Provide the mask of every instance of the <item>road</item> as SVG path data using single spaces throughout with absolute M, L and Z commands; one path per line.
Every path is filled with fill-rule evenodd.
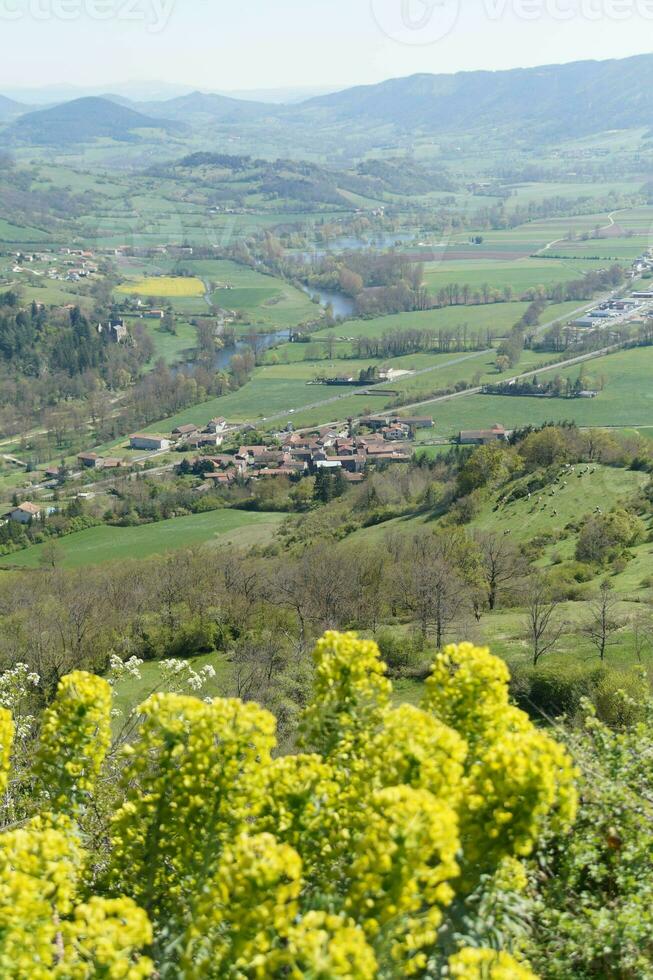
M 548 243 L 541 249 L 538 252 L 534 253 L 536 257 L 550 250 L 553 246 L 561 243 L 572 244 L 572 241 L 566 237 L 559 238 Z M 619 213 L 630 210 L 630 208 L 620 208 L 608 214 L 608 224 L 600 227 L 599 231 L 610 230 L 615 224 L 614 216 Z
M 555 371 L 612 353 L 623 348 L 623 344 L 614 344 L 594 351 L 525 372 L 512 376 L 515 381 L 522 380 L 551 371 Z M 382 411 L 376 414 L 382 416 L 387 416 L 425 406 L 448 401 L 482 393 L 484 385 L 449 394 L 402 405 L 394 409 Z M 344 425 L 347 420 L 341 420 L 331 423 L 335 426 Z M 313 426 L 299 431 L 307 432 L 316 427 Z

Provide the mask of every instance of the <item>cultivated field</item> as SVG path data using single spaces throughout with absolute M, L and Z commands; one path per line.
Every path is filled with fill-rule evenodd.
M 161 277 L 148 277 L 132 283 L 125 283 L 118 287 L 116 291 L 122 294 L 155 297 L 193 297 L 202 296 L 205 291 L 204 285 L 200 279 L 188 277 L 159 276 Z

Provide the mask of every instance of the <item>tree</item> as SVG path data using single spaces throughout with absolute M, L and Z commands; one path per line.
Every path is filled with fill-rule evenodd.
M 50 537 L 42 546 L 41 553 L 39 559 L 39 563 L 42 567 L 55 569 L 59 565 L 63 557 L 63 550 L 55 538 Z
M 530 433 L 523 441 L 519 447 L 519 451 L 528 469 L 536 469 L 556 465 L 560 465 L 569 459 L 569 449 L 563 432 L 556 426 L 547 426 L 540 431 Z
M 603 564 L 615 560 L 628 548 L 638 543 L 644 537 L 644 525 L 640 518 L 621 508 L 606 514 L 595 515 L 587 519 L 581 528 L 576 547 L 576 558 L 581 561 Z
M 589 605 L 591 618 L 584 628 L 585 633 L 598 652 L 600 660 L 604 662 L 607 651 L 612 642 L 614 634 L 622 628 L 624 624 L 617 614 L 619 600 L 613 592 L 613 585 L 606 579 L 601 583 L 598 596 Z
M 567 625 L 556 617 L 556 612 L 560 604 L 560 600 L 554 596 L 545 576 L 537 574 L 529 579 L 526 603 L 526 634 L 531 650 L 533 666 L 537 666 L 542 657 L 554 650 Z
M 492 612 L 496 608 L 498 600 L 505 594 L 510 591 L 511 587 L 523 579 L 526 571 L 526 563 L 517 549 L 505 535 L 499 535 L 491 533 L 479 533 L 474 536 L 474 540 L 480 552 L 482 569 L 487 590 L 487 600 L 489 608 Z
M 334 491 L 332 474 L 325 467 L 320 467 L 316 474 L 314 484 L 314 495 L 316 500 L 322 503 L 328 503 L 334 498 Z
M 511 451 L 497 441 L 474 449 L 470 456 L 463 465 L 458 475 L 456 488 L 458 496 L 466 496 L 475 490 L 496 484 L 508 477 L 515 465 L 515 460 Z
M 503 355 L 498 355 L 496 359 L 496 365 L 498 373 L 502 374 L 506 372 L 510 366 L 510 362 L 507 356 Z

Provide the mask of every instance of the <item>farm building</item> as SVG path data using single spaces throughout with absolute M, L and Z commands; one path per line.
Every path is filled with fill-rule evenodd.
M 82 452 L 77 455 L 77 460 L 80 466 L 91 469 L 101 468 L 103 466 L 104 460 L 97 454 L 93 452 Z
M 185 424 L 180 426 L 179 426 L 172 430 L 172 435 L 178 438 L 190 437 L 199 431 L 199 427 L 194 424 Z
M 496 441 L 505 441 L 506 437 L 506 433 L 505 428 L 501 425 L 495 424 L 491 429 L 481 430 L 462 430 L 459 435 L 459 445 L 486 445 Z
M 129 436 L 130 448 L 137 450 L 156 451 L 168 449 L 171 445 L 171 440 L 161 435 L 142 433 L 136 433 Z

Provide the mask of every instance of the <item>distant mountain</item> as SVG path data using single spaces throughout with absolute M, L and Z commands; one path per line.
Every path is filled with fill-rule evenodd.
M 197 91 L 187 95 L 162 102 L 144 103 L 138 107 L 142 110 L 156 112 L 159 117 L 174 120 L 234 124 L 241 122 L 267 118 L 275 116 L 281 108 L 268 103 L 242 100 L 212 93 L 204 93 Z
M 8 99 L 0 100 L 0 124 L 5 124 L 2 142 L 36 145 L 68 145 L 107 136 L 125 142 L 136 142 L 135 129 L 159 128 L 168 136 L 192 136 L 187 148 L 213 151 L 224 146 L 224 139 L 240 138 L 247 151 L 259 155 L 259 146 L 286 159 L 323 152 L 329 160 L 360 158 L 381 145 L 391 149 L 422 135 L 460 139 L 466 136 L 488 136 L 494 141 L 551 142 L 613 130 L 640 127 L 648 132 L 653 125 L 653 53 L 620 60 L 579 62 L 497 72 L 479 71 L 445 75 L 420 74 L 315 97 L 296 104 L 246 100 L 214 93 L 193 92 L 163 101 L 131 102 L 121 90 L 102 97 L 86 97 L 32 112 Z M 384 175 L 360 174 L 360 178 L 385 180 Z M 417 174 L 411 176 L 411 184 L 423 178 Z
M 389 125 L 399 132 L 459 133 L 492 128 L 538 132 L 549 137 L 578 135 L 633 126 L 645 126 L 653 122 L 653 55 L 643 55 L 621 60 L 591 61 L 496 72 L 478 71 L 447 75 L 422 74 L 349 89 L 309 100 L 296 108 L 300 118 L 308 121 L 356 126 Z
M 250 89 L 227 91 L 220 91 L 218 94 L 234 99 L 272 104 L 286 104 L 290 105 L 299 103 L 315 97 L 325 95 L 340 89 L 336 86 L 321 86 L 317 87 L 303 87 L 260 89 Z
M 141 111 L 141 105 L 126 97 L 111 93 L 103 93 L 97 97 L 131 109 L 135 111 Z
M 99 138 L 112 138 L 119 141 L 129 141 L 135 138 L 133 131 L 143 129 L 163 129 L 169 133 L 179 129 L 168 120 L 156 119 L 110 100 L 96 97 L 79 99 L 40 111 L 30 112 L 16 120 L 3 134 L 3 139 L 11 143 L 24 143 L 37 146 L 46 145 L 67 145 L 86 142 Z
M 29 111 L 30 107 L 15 101 L 4 96 L 0 95 L 0 123 L 7 122 Z

